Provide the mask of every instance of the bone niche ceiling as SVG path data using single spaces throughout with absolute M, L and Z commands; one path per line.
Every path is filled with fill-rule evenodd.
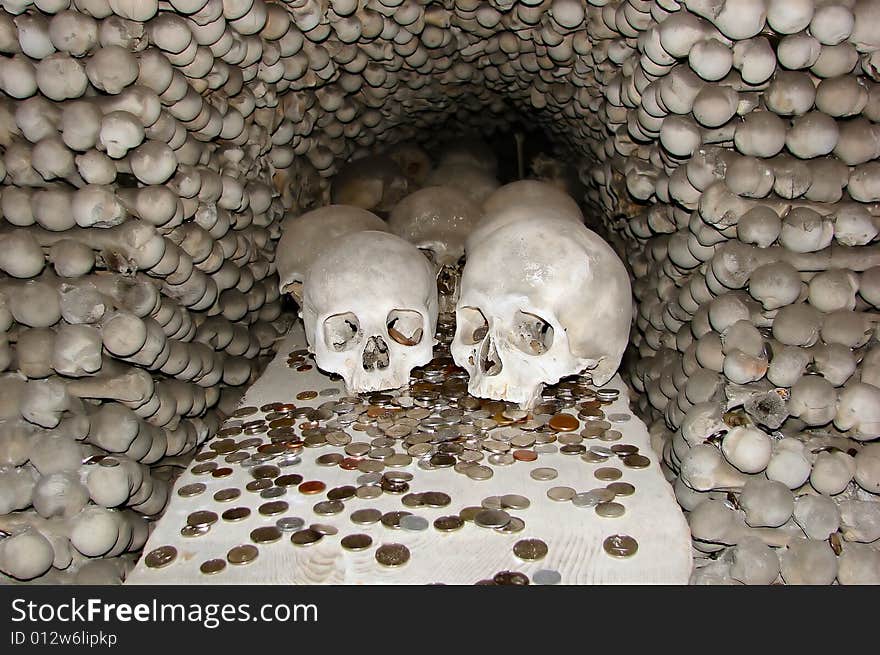
M 274 260 L 282 218 L 330 202 L 329 181 L 347 158 L 399 143 L 437 139 L 439 126 L 494 133 L 521 119 L 541 125 L 578 168 L 587 218 L 602 225 L 631 268 L 636 305 L 628 379 L 640 394 L 639 405 L 692 529 L 697 560 L 694 582 L 880 583 L 880 349 L 877 345 L 880 268 L 877 238 L 880 191 L 880 0 L 490 0 L 292 0 L 0 0 L 0 271 L 0 569 L 5 579 L 109 583 L 123 578 L 168 499 L 172 468 L 185 464 L 228 415 L 293 319 L 282 311 Z

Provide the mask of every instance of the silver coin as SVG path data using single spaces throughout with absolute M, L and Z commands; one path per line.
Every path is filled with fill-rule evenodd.
M 496 532 L 504 534 L 511 534 L 521 532 L 525 527 L 525 522 L 518 517 L 511 517 L 510 523 L 500 528 L 495 528 Z
M 494 473 L 490 467 L 479 465 L 472 465 L 464 472 L 470 479 L 477 480 L 486 480 L 493 477 Z
M 609 447 L 598 445 L 594 445 L 590 447 L 590 452 L 605 458 L 611 457 L 615 454 Z
M 488 461 L 492 464 L 498 466 L 505 466 L 513 464 L 516 461 L 512 454 L 508 453 L 494 453 L 488 457 Z
M 500 496 L 488 496 L 481 501 L 481 506 L 485 509 L 494 509 L 498 510 L 502 509 L 502 504 Z
M 284 532 L 292 532 L 301 529 L 304 525 L 304 520 L 299 517 L 284 517 L 276 521 L 276 527 L 277 527 Z
M 558 452 L 558 447 L 551 443 L 546 443 L 542 444 L 539 444 L 534 447 L 534 452 L 542 454 L 547 454 L 554 453 Z
M 277 498 L 283 496 L 287 493 L 287 489 L 283 487 L 274 486 L 263 490 L 260 492 L 260 496 L 267 499 L 272 498 Z
M 551 500 L 559 502 L 566 502 L 571 500 L 575 496 L 576 492 L 574 488 L 563 486 L 551 487 L 547 492 L 547 495 Z
M 530 477 L 535 480 L 542 481 L 546 481 L 554 479 L 558 476 L 558 472 L 556 469 L 548 467 L 541 467 L 532 470 L 530 473 Z
M 356 483 L 359 485 L 373 485 L 381 483 L 382 475 L 379 473 L 366 473 L 361 475 L 356 478 Z
M 630 414 L 622 413 L 614 413 L 608 415 L 607 418 L 610 422 L 615 423 L 622 423 L 630 421 L 632 418 Z
M 399 524 L 402 529 L 410 531 L 423 531 L 428 529 L 429 525 L 428 520 L 421 516 L 410 514 L 400 518 Z
M 551 585 L 560 584 L 562 577 L 559 571 L 547 569 L 543 569 L 536 572 L 532 576 L 532 583 L 540 585 Z

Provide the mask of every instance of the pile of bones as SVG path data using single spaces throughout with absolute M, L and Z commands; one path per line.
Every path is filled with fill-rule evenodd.
M 477 147 L 454 146 L 429 159 L 440 133 L 501 134 L 523 119 L 546 130 L 583 185 L 578 202 L 628 264 L 633 282 L 632 349 L 622 365 L 692 532 L 696 583 L 880 583 L 880 248 L 877 244 L 880 184 L 880 0 L 0 0 L 0 570 L 4 581 L 103 583 L 122 580 L 166 504 L 175 473 L 231 412 L 294 319 L 282 310 L 283 293 L 298 300 L 318 364 L 341 373 L 352 390 L 400 385 L 411 367 L 427 361 L 438 311 L 455 311 L 458 324 L 452 354 L 469 371 L 471 393 L 529 405 L 543 383 L 586 370 L 598 384 L 612 377 L 620 359 L 629 316 L 629 282 L 612 251 L 583 226 L 580 208 L 557 189 L 564 166 L 542 166 L 548 181 L 499 186 L 491 157 Z M 352 261 L 384 283 L 363 303 Z M 535 263 L 542 273 L 499 276 L 499 265 L 517 258 Z M 596 292 L 596 269 L 620 281 Z

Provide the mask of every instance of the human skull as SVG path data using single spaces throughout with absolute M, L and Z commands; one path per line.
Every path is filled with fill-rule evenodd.
M 307 338 L 319 368 L 342 375 L 350 394 L 397 388 L 408 383 L 411 369 L 431 361 L 438 311 L 437 290 L 432 266 L 414 245 L 394 235 L 377 231 L 363 231 L 339 237 L 317 257 L 307 272 L 303 286 L 302 312 Z
M 469 250 L 462 276 L 461 295 L 456 308 L 457 329 L 451 348 L 454 360 L 470 374 L 469 390 L 472 395 L 513 401 L 526 408 L 535 402 L 545 384 L 553 384 L 564 377 L 589 370 L 595 385 L 603 385 L 614 376 L 627 344 L 632 313 L 630 281 L 625 267 L 608 244 L 583 225 L 563 218 L 528 218 L 503 225 Z
M 425 188 L 408 195 L 393 209 L 389 217 L 389 227 L 392 232 L 417 246 L 434 263 L 437 273 L 437 281 L 440 298 L 441 312 L 453 311 L 457 300 L 460 277 L 460 261 L 464 255 L 465 240 L 482 214 L 481 208 L 462 192 L 451 187 L 438 186 Z
M 351 205 L 372 211 L 383 212 L 390 211 L 407 192 L 409 183 L 397 164 L 389 157 L 378 155 L 364 157 L 351 162 L 344 166 L 336 176 L 331 187 L 332 203 Z
M 276 266 L 279 277 L 279 290 L 283 293 L 290 293 L 301 306 L 302 303 L 302 284 L 309 267 L 318 255 L 328 246 L 344 235 L 365 230 L 387 231 L 387 226 L 383 220 L 374 214 L 361 208 L 343 205 L 329 205 L 298 216 L 286 218 L 282 223 L 282 235 L 276 251 Z

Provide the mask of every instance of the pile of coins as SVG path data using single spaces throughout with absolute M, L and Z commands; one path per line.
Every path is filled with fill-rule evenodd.
M 618 399 L 618 389 L 593 389 L 587 375 L 571 378 L 544 389 L 540 402 L 529 412 L 507 402 L 478 399 L 467 393 L 467 375 L 449 357 L 448 344 L 454 330 L 448 317 L 439 324 L 436 357 L 427 365 L 413 371 L 408 389 L 346 397 L 337 387 L 298 392 L 295 402 L 278 402 L 238 408 L 189 469 L 194 476 L 226 478 L 239 466 L 248 469 L 251 478 L 244 490 L 266 500 L 256 509 L 262 517 L 278 517 L 276 524 L 251 530 L 250 541 L 202 563 L 200 570 L 208 576 L 224 571 L 226 564 L 244 565 L 257 559 L 260 545 L 278 542 L 286 532 L 293 547 L 309 547 L 338 532 L 336 527 L 288 515 L 289 503 L 282 498 L 294 494 L 317 498 L 310 510 L 317 518 L 342 514 L 350 501 L 398 495 L 404 509 L 384 513 L 372 508 L 357 508 L 348 515 L 353 526 L 379 523 L 389 530 L 455 532 L 470 522 L 481 528 L 509 534 L 523 531 L 526 521 L 510 513 L 529 507 L 529 498 L 513 493 L 485 498 L 479 507 L 466 507 L 429 521 L 418 513 L 420 508 L 444 508 L 453 502 L 444 491 L 411 491 L 412 467 L 427 471 L 447 468 L 476 482 L 491 479 L 498 467 L 535 463 L 542 455 L 556 453 L 579 458 L 588 468 L 592 478 L 605 485 L 585 490 L 553 485 L 544 492 L 552 500 L 592 509 L 599 518 L 621 517 L 627 509 L 619 500 L 635 493 L 634 485 L 620 481 L 622 468 L 641 469 L 651 464 L 635 445 L 622 443 L 622 434 L 613 426 L 631 420 L 628 413 L 605 414 L 603 408 Z M 220 513 L 202 508 L 189 514 L 180 534 L 194 538 L 206 535 L 217 522 L 239 522 L 250 516 L 250 508 L 234 505 L 244 492 L 231 486 L 213 493 L 215 503 L 232 505 Z M 289 471 L 309 456 L 318 467 L 334 467 L 351 472 L 351 483 L 327 489 L 327 483 Z M 375 561 L 383 567 L 401 567 L 408 562 L 412 553 L 400 543 L 382 543 L 375 548 Z M 548 555 L 548 545 L 537 538 L 517 541 L 512 553 L 521 561 L 537 561 Z M 341 536 L 339 547 L 355 552 L 374 548 L 373 538 L 358 531 Z M 312 371 L 314 358 L 303 349 L 291 352 L 286 364 L 295 371 Z M 167 566 L 174 558 L 166 546 L 150 552 L 145 562 L 148 567 Z M 553 467 L 535 466 L 522 474 L 538 482 L 550 482 L 559 475 Z M 615 535 L 622 541 L 604 549 L 613 557 L 625 557 L 636 553 L 627 536 Z M 527 576 L 508 571 L 494 575 L 493 584 L 528 584 Z M 182 497 L 197 497 L 208 489 L 206 483 L 196 482 L 182 486 L 176 491 Z M 546 569 L 535 582 L 554 584 L 558 572 Z M 322 400 L 316 407 L 296 403 Z

